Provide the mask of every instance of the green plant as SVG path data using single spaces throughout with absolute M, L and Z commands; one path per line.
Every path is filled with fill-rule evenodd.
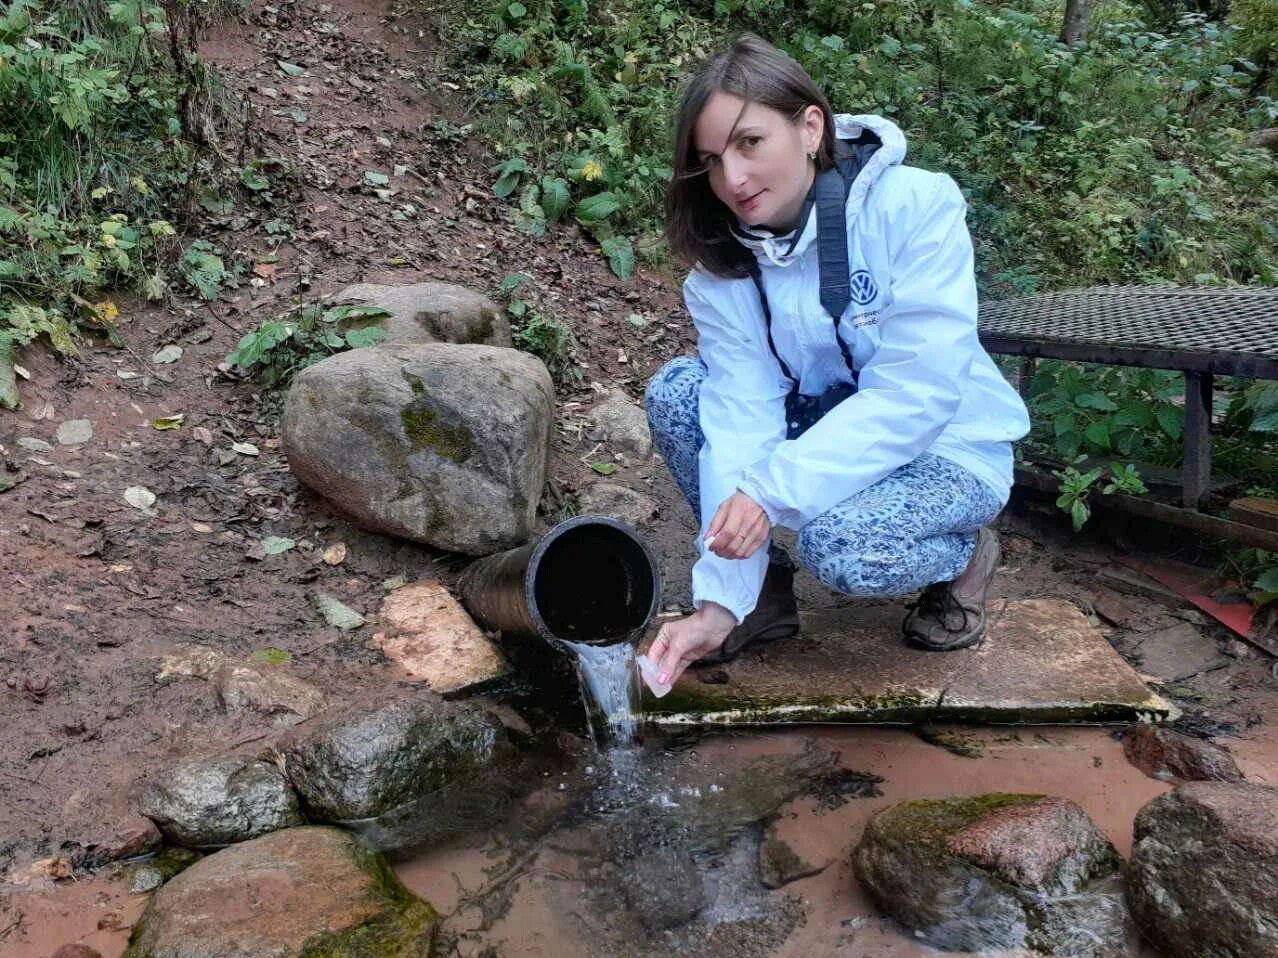
M 512 321 L 512 335 L 515 346 L 540 358 L 557 381 L 562 381 L 577 369 L 570 360 L 575 341 L 571 328 L 558 318 L 543 312 L 529 300 L 516 296 L 515 291 L 531 279 L 527 274 L 515 273 L 504 277 L 498 286 L 506 301 L 506 310 Z
M 1111 495 L 1117 492 L 1130 495 L 1144 494 L 1148 491 L 1134 466 L 1115 464 L 1109 467 L 1110 481 L 1101 486 L 1100 482 L 1106 471 L 1106 467 L 1098 466 L 1081 473 L 1074 464 L 1054 473 L 1060 480 L 1059 495 L 1055 505 L 1070 515 L 1074 531 L 1080 531 L 1088 520 L 1091 513 L 1089 499 L 1092 492 L 1099 488 L 1102 495 Z
M 390 314 L 380 307 L 347 305 L 325 308 L 318 305 L 301 305 L 280 316 L 266 320 L 256 329 L 243 336 L 235 349 L 227 358 L 227 362 L 256 377 L 268 388 L 283 388 L 296 372 L 337 352 L 374 345 L 385 336 L 384 330 L 367 322 Z

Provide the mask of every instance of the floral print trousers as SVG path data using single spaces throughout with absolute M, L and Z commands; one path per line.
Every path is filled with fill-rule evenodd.
M 856 493 L 800 528 L 797 541 L 799 561 L 828 588 L 857 597 L 897 597 L 958 576 L 966 568 L 974 549 L 976 531 L 996 518 L 1003 505 L 994 492 L 969 471 L 942 457 L 926 453 L 860 492 Z M 646 393 L 646 407 L 653 438 L 699 523 L 698 453 L 705 439 L 699 425 L 699 392 L 708 372 L 702 362 L 694 357 L 679 357 L 666 364 L 649 382 Z M 773 561 L 784 561 L 784 554 L 773 546 Z

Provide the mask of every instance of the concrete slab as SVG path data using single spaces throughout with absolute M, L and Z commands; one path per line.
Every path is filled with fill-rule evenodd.
M 688 671 L 665 698 L 657 699 L 645 691 L 644 706 L 649 720 L 659 724 L 766 725 L 818 722 L 851 723 L 909 723 L 947 721 L 1026 723 L 1159 721 L 1175 715 L 1173 706 L 1149 690 L 1075 605 L 1059 599 L 1034 599 L 992 604 L 990 634 L 981 648 L 945 653 L 928 653 L 905 646 L 898 631 L 903 612 L 899 605 L 847 608 L 804 616 L 804 633 L 796 639 L 748 650 L 737 661 L 707 672 Z

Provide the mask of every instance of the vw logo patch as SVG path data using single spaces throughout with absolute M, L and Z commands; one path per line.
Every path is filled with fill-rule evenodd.
M 853 272 L 850 277 L 851 299 L 856 305 L 865 305 L 874 300 L 878 292 L 877 287 L 870 273 L 864 269 Z

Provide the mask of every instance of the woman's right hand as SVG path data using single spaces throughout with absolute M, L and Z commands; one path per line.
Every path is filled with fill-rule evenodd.
M 704 602 L 700 609 L 686 617 L 663 624 L 647 653 L 648 657 L 657 667 L 659 683 L 673 685 L 690 664 L 719 649 L 736 624 L 735 616 L 726 608 L 713 602 Z

